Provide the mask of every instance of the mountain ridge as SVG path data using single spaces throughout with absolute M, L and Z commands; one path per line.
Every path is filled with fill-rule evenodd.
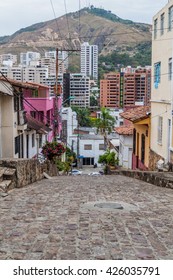
M 9 36 L 0 37 L 0 54 L 9 52 L 16 54 L 28 51 L 37 51 L 41 53 L 45 51 L 57 48 L 62 49 L 80 49 L 81 43 L 86 41 L 92 44 L 98 45 L 99 49 L 99 54 L 106 55 L 113 51 L 117 51 L 120 53 L 128 52 L 132 56 L 135 52 L 135 47 L 142 43 L 151 42 L 151 25 L 144 23 L 137 23 L 130 20 L 124 20 L 109 11 L 92 6 L 89 8 L 85 8 L 79 11 L 67 14 L 55 19 L 43 22 L 40 22 L 21 29 Z

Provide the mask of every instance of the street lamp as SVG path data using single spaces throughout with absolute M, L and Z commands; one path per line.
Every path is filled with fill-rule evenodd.
M 62 106 L 68 101 L 70 100 L 74 100 L 75 97 L 74 96 L 70 96 L 62 102 Z

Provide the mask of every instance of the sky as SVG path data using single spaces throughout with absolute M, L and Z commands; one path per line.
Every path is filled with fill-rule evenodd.
M 132 20 L 136 22 L 152 23 L 152 17 L 163 7 L 168 3 L 168 0 L 102 0 L 4 0 L 0 0 L 0 36 L 10 35 L 22 28 L 24 28 L 36 23 L 54 19 L 55 17 L 59 17 L 67 13 L 77 11 L 81 8 L 88 7 L 89 5 L 93 5 L 98 8 L 104 8 L 105 10 L 109 10 L 113 13 L 122 18 Z

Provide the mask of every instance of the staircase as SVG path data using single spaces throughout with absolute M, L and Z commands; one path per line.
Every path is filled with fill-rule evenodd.
M 7 192 L 15 187 L 14 186 L 16 179 L 16 170 L 12 168 L 2 167 L 0 167 L 0 196 L 4 196 L 1 194 L 5 193 L 9 193 Z

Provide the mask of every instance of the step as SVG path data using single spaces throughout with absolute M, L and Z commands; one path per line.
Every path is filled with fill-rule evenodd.
M 0 182 L 4 181 L 3 180 L 3 177 L 5 169 L 4 167 L 0 167 Z
M 0 190 L 5 191 L 3 192 L 7 192 L 10 185 L 12 181 L 10 180 L 2 180 L 4 181 L 0 182 Z
M 4 171 L 3 178 L 6 180 L 13 180 L 11 179 L 15 178 L 16 169 L 11 168 L 7 168 L 7 166 Z

